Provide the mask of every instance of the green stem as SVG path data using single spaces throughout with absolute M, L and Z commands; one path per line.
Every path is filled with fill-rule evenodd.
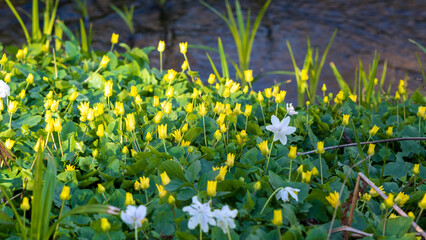
M 272 150 L 273 142 L 272 140 L 271 144 L 267 158 L 267 164 L 265 170 L 265 175 L 266 175 L 269 164 L 269 162 Z
M 108 240 L 111 240 L 111 238 L 108 232 L 106 232 L 106 234 L 108 238 Z
M 230 227 L 226 226 L 227 228 L 227 232 L 228 240 L 232 240 L 231 234 L 230 233 L 229 228 Z M 250 82 L 249 81 L 249 83 L 250 83 Z
M 204 135 L 205 145 L 207 148 L 207 143 L 206 132 L 205 123 L 205 119 L 203 115 L 203 127 Z
M 264 113 L 263 108 L 261 103 L 259 103 L 261 108 L 263 118 L 264 124 L 264 126 L 266 126 L 266 122 Z
M 422 207 L 420 211 L 420 212 L 416 220 L 416 224 L 417 224 L 422 214 L 424 209 Z
M 199 233 L 200 237 L 200 240 L 202 240 L 202 232 L 201 223 L 200 225 L 200 229 Z
M 168 154 L 167 147 L 166 149 L 165 139 L 162 139 L 163 144 L 165 152 L 167 153 L 165 154 Z
M 290 159 L 290 165 L 289 174 L 289 178 L 288 180 L 290 183 L 291 179 L 292 167 L 292 163 L 293 159 Z
M 322 165 L 321 154 L 319 154 L 320 169 L 321 179 L 321 184 L 323 184 L 323 174 Z
M 383 176 L 386 163 L 387 159 L 387 155 L 388 143 L 386 143 L 385 152 L 385 156 L 383 162 L 383 164 L 380 176 L 380 182 L 382 183 L 383 180 Z
M 8 114 L 10 115 L 9 124 L 9 129 L 11 129 L 11 125 L 12 117 L 13 113 Z
M 277 189 L 271 194 L 271 195 L 266 202 L 261 211 L 260 214 L 262 214 L 265 209 L 267 205 L 270 201 L 273 196 L 280 190 L 284 188 L 281 187 Z
M 27 239 L 27 236 L 26 231 L 27 233 L 25 225 L 26 219 L 26 210 L 24 210 L 23 217 L 23 226 L 22 230 L 23 230 L 24 239 Z
M 65 200 L 62 200 L 62 202 L 59 215 L 58 218 L 58 222 L 61 217 L 64 205 Z M 59 226 L 59 222 L 56 227 L 55 233 L 54 234 L 53 239 L 55 239 L 56 235 L 56 231 L 57 233 Z
M 282 239 L 281 235 L 280 228 L 281 227 L 277 226 L 277 229 L 279 237 L 278 239 L 281 240 Z
M 148 196 L 147 189 L 144 189 L 145 194 L 146 198 L 146 203 L 147 205 L 149 201 Z
M 340 143 L 341 140 L 345 129 L 345 127 L 344 125 L 340 136 L 339 139 L 338 143 Z
M 137 222 L 136 221 L 134 222 L 135 226 L 135 239 L 138 240 L 138 236 L 137 231 L 138 227 L 137 229 Z
M 162 73 L 163 69 L 163 67 L 162 64 L 163 66 L 162 61 L 162 52 L 160 52 L 160 73 Z

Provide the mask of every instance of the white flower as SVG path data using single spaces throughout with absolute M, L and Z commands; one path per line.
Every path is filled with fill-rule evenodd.
M 297 114 L 299 113 L 295 111 L 293 105 L 292 107 L 292 103 L 287 103 L 286 106 L 286 110 L 288 114 L 289 115 L 291 116 Z
M 3 98 L 4 98 L 10 95 L 10 88 L 7 83 L 6 83 L 2 80 L 0 80 L 0 97 Z
M 188 212 L 191 216 L 188 222 L 188 228 L 191 229 L 195 229 L 195 228 L 198 224 L 206 234 L 207 233 L 209 229 L 209 224 L 215 227 L 216 223 L 217 222 L 213 219 L 214 215 L 210 207 L 210 201 L 206 203 L 203 204 L 198 201 L 197 196 L 192 197 L 192 204 L 189 206 L 187 206 L 182 209 L 184 212 Z
M 286 135 L 290 135 L 296 131 L 295 127 L 288 126 L 288 125 L 290 121 L 290 117 L 285 118 L 280 122 L 278 118 L 274 115 L 272 115 L 271 120 L 272 125 L 270 125 L 266 126 L 266 129 L 273 132 L 274 136 L 273 141 L 275 141 L 279 139 L 282 144 L 286 146 L 287 140 L 287 139 Z
M 284 189 L 280 189 L 276 195 L 277 200 L 282 199 L 282 200 L 284 203 L 288 201 L 289 201 L 289 195 L 297 201 L 298 201 L 298 197 L 297 194 L 300 190 L 301 189 L 297 189 L 289 187 L 285 187 Z
M 217 209 L 213 211 L 213 213 L 216 219 L 217 226 L 221 228 L 225 234 L 227 233 L 229 229 L 234 229 L 236 226 L 234 222 L 234 218 L 237 216 L 238 212 L 238 210 L 237 209 L 231 210 L 230 209 L 228 205 L 226 205 L 220 210 Z
M 121 218 L 124 222 L 133 227 L 136 225 L 138 228 L 142 226 L 142 222 L 141 222 L 146 216 L 147 212 L 147 208 L 143 205 L 138 206 L 138 207 L 132 205 L 128 205 L 126 211 L 121 212 Z

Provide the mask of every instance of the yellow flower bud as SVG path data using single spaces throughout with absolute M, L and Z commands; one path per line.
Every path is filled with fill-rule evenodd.
M 158 111 L 160 112 L 156 112 L 158 113 L 154 116 L 153 121 L 155 124 L 159 124 L 161 120 L 163 115 L 162 111 Z
M 159 139 L 166 139 L 167 137 L 167 124 L 162 124 L 164 125 L 159 125 L 158 128 Z
M 26 79 L 27 84 L 30 85 L 28 84 L 33 84 L 34 82 L 34 77 L 32 73 L 29 73 L 29 74 Z
M 393 134 L 393 127 L 391 126 L 389 126 L 386 131 L 386 135 L 389 137 L 391 137 Z
M 122 153 L 123 155 L 127 155 L 129 152 L 129 150 L 127 146 L 124 146 L 122 149 Z
M 128 132 L 132 132 L 135 131 L 136 127 L 135 119 L 134 114 L 135 113 L 129 113 L 131 114 L 127 114 L 125 120 L 126 125 L 126 129 Z
M 152 136 L 151 132 L 147 132 L 146 136 L 145 137 L 145 141 L 149 142 L 152 141 Z
M 130 91 L 129 96 L 134 97 L 136 97 L 138 95 L 137 88 L 135 86 L 131 86 L 131 87 Z
M 258 181 L 254 184 L 253 188 L 257 191 L 261 189 L 261 183 L 262 182 Z
M 62 127 L 61 123 L 60 118 L 56 118 L 54 121 L 53 126 L 54 124 L 54 131 L 60 133 L 62 131 Z
M 369 156 L 372 155 L 374 155 L 374 152 L 375 144 L 369 144 L 368 148 L 367 153 Z
M 414 164 L 413 170 L 412 171 L 414 175 L 418 175 L 420 172 L 419 168 L 420 164 Z
M 268 141 L 266 140 L 258 144 L 258 146 L 263 156 L 266 156 L 269 152 L 268 145 Z
M 165 48 L 165 41 L 161 40 L 160 40 L 158 44 L 157 51 L 161 53 L 164 52 Z
M 143 102 L 141 97 L 138 93 L 138 95 L 136 95 L 135 99 L 135 103 L 139 105 L 143 103 L 141 102 Z
M 99 124 L 97 129 L 96 134 L 99 138 L 102 138 L 104 135 L 104 126 L 103 124 Z
M 111 97 L 113 92 L 113 84 L 112 80 L 107 81 L 104 85 L 104 96 L 107 97 Z
M 327 90 L 327 89 L 325 82 L 322 86 L 321 90 L 323 90 L 321 91 L 325 93 Z
M 127 192 L 126 191 L 125 206 L 131 205 L 135 205 L 135 200 L 133 199 L 133 195 L 131 193 Z
M 296 158 L 297 151 L 297 147 L 295 146 L 290 146 L 290 149 L 288 155 L 289 158 L 292 159 Z
M 215 75 L 214 74 L 210 74 L 208 79 L 208 83 L 211 85 L 215 83 Z
M 111 39 L 111 43 L 113 44 L 117 44 L 118 43 L 119 35 L 120 34 L 112 33 Z
M 407 215 L 414 221 L 415 220 L 415 216 L 413 212 L 411 210 Z
M 65 185 L 64 184 L 62 191 L 60 195 L 60 199 L 64 201 L 69 200 L 71 198 L 70 193 L 70 187 L 69 187 Z
M 181 54 L 186 54 L 187 50 L 187 47 L 188 43 L 186 42 L 182 42 L 184 43 L 179 43 L 180 51 Z
M 369 135 L 372 137 L 373 136 L 377 133 L 380 128 L 375 125 L 374 125 L 372 129 L 369 131 Z
M 205 116 L 207 113 L 206 107 L 204 103 L 202 103 L 199 105 L 199 109 L 198 112 L 201 116 Z
M 250 83 L 251 82 L 253 81 L 252 70 L 245 70 L 244 72 L 245 80 Z
M 71 102 L 75 101 L 79 94 L 78 92 L 73 92 L 68 98 L 69 101 Z
M 110 230 L 111 226 L 107 219 L 108 218 L 101 218 L 101 228 L 104 232 L 108 232 Z
M 167 195 L 167 192 L 164 188 L 164 186 L 156 184 L 157 189 L 159 192 L 159 197 L 162 198 Z
M 334 191 L 334 192 L 329 194 L 326 198 L 326 199 L 334 209 L 336 206 L 340 206 L 340 202 L 339 197 L 340 197 L 339 193 L 336 192 L 338 191 Z
M 16 113 L 16 110 L 17 112 L 19 102 L 17 101 L 11 101 L 13 100 L 9 101 L 8 109 L 8 113 L 11 114 Z
M 426 207 L 426 193 L 425 193 L 422 199 L 418 204 L 418 205 L 421 209 L 425 209 Z
M 225 161 L 226 166 L 229 166 L 227 167 L 232 168 L 234 166 L 235 154 L 231 153 L 228 153 L 226 163 Z
M 282 214 L 282 210 L 280 209 L 276 210 L 274 210 L 274 216 L 272 220 L 272 223 L 276 226 L 281 226 L 283 223 Z
M 174 89 L 171 85 L 167 90 L 165 95 L 167 96 L 165 97 L 172 98 L 174 94 Z
M 114 111 L 113 111 L 115 115 L 123 115 L 125 113 L 124 106 L 122 102 L 118 102 L 117 100 L 116 105 Z
M 25 211 L 29 210 L 30 208 L 29 200 L 28 197 L 24 197 L 20 206 L 21 209 Z
M 219 173 L 216 177 L 215 180 L 218 181 L 224 181 L 227 170 L 228 167 L 226 166 L 222 166 L 221 168 L 220 166 Z
M 259 90 L 257 97 L 257 101 L 261 103 L 262 102 L 264 101 L 264 98 L 261 92 Z
M 169 195 L 168 200 L 167 201 L 169 205 L 174 205 L 174 204 L 176 200 L 173 195 Z
M 315 167 L 313 167 L 311 171 L 313 176 L 318 176 L 319 174 L 319 172 L 317 168 Z
M 342 125 L 344 126 L 347 126 L 349 122 L 349 119 L 350 115 L 344 114 L 343 115 Z
M 316 153 L 321 154 L 323 154 L 325 152 L 324 149 L 324 142 L 320 141 L 321 142 L 317 142 L 317 146 Z
M 5 144 L 4 142 L 6 148 L 9 150 L 11 150 L 13 147 L 15 143 L 15 141 L 8 138 L 7 140 L 6 138 Z
M 110 60 L 108 56 L 104 55 L 103 55 L 100 65 L 102 68 L 106 68 L 106 67 Z
M 164 172 L 160 174 L 160 175 L 162 182 L 163 186 L 164 186 L 170 183 L 171 180 L 170 179 L 168 175 L 167 176 L 167 172 L 164 171 Z
M 391 208 L 393 206 L 394 202 L 394 195 L 391 193 L 390 192 L 387 198 L 387 199 L 384 200 L 384 205 L 385 203 L 386 208 Z
M 140 185 L 141 189 L 145 189 L 144 190 L 149 188 L 150 186 L 150 179 L 148 177 L 142 176 L 144 177 L 140 177 Z
M 98 183 L 97 185 L 97 189 L 98 193 L 103 194 L 105 191 L 105 187 L 101 184 Z
M 26 89 L 22 89 L 18 96 L 19 96 L 20 99 L 24 99 L 26 95 L 25 90 Z
M 216 196 L 217 182 L 218 181 L 207 181 L 207 194 L 209 197 L 213 197 Z
M 8 83 L 11 81 L 11 73 L 7 73 L 4 79 L 5 82 Z
M 272 89 L 271 88 L 267 88 L 264 90 L 266 98 L 268 98 L 268 99 L 272 97 Z

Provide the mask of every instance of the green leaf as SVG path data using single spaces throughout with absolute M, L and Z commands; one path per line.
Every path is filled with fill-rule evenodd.
M 201 169 L 201 164 L 199 160 L 195 160 L 185 171 L 185 176 L 188 182 L 192 183 L 198 176 Z
M 307 235 L 306 240 L 320 240 L 327 239 L 327 232 L 325 228 L 321 226 L 322 227 L 315 227 L 308 232 Z
M 408 232 L 411 226 L 411 224 L 413 220 L 409 217 L 398 217 L 396 218 L 391 218 L 387 219 L 386 226 L 385 236 L 390 236 L 401 237 L 406 233 Z M 381 221 L 377 231 L 380 233 L 384 232 L 383 231 L 384 221 Z
M 178 163 L 171 160 L 166 160 L 160 164 L 159 169 L 161 172 L 166 171 L 169 176 L 177 178 L 183 181 L 186 181 L 186 179 L 182 169 L 182 166 L 178 164 Z
M 199 127 L 193 127 L 188 130 L 183 137 L 183 139 L 187 141 L 192 142 L 202 133 L 203 133 L 203 128 Z

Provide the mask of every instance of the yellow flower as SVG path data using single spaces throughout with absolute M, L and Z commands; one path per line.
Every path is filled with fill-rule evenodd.
M 81 116 L 87 117 L 90 107 L 90 102 L 81 102 L 79 106 L 78 107 Z
M 243 93 L 246 94 L 247 94 L 247 93 L 249 89 L 247 85 L 246 85 L 243 90 Z M 218 86 L 220 85 L 216 84 L 216 88 L 218 88 Z
M 329 102 L 329 97 L 328 96 L 324 96 L 323 100 L 324 104 L 328 104 Z
M 245 70 L 244 72 L 245 80 L 250 83 L 251 82 L 253 81 L 253 77 L 252 75 L 253 71 L 251 70 Z
M 201 92 L 199 91 L 195 88 L 193 88 L 193 93 L 191 94 L 191 98 L 194 99 L 198 97 Z
M 356 103 L 357 97 L 357 95 L 351 94 L 350 93 L 349 97 L 352 101 Z
M 179 43 L 180 51 L 181 54 L 186 54 L 187 50 L 187 44 L 189 43 L 185 42 L 182 42 L 184 43 Z
M 395 100 L 398 100 L 396 101 L 400 100 L 400 95 L 398 91 L 395 93 Z
M 169 205 L 173 205 L 175 202 L 176 201 L 173 195 L 170 195 L 167 200 L 167 201 Z
M 138 95 L 137 88 L 135 86 L 131 86 L 131 87 L 130 91 L 129 96 L 134 97 L 136 97 Z
M 52 100 L 52 102 L 50 108 L 52 112 L 54 112 L 58 111 L 59 107 L 59 100 Z
M 7 73 L 4 79 L 5 82 L 8 83 L 11 81 L 11 75 L 12 77 L 11 73 Z
M 317 146 L 316 153 L 321 154 L 323 154 L 325 152 L 324 149 L 324 142 L 320 141 L 321 142 L 317 142 Z
M 71 102 L 75 101 L 79 94 L 78 92 L 73 92 L 68 98 L 69 101 Z
M 167 96 L 165 97 L 172 98 L 174 94 L 174 89 L 171 85 L 167 90 L 165 95 Z
M 371 190 L 370 189 L 369 194 L 373 196 L 374 197 L 380 196 L 379 195 L 372 187 Z M 385 192 L 383 186 L 380 186 L 379 188 L 384 194 Z
M 266 140 L 258 144 L 258 146 L 263 156 L 266 156 L 269 152 L 268 145 L 268 141 Z
M 414 222 L 415 218 L 414 213 L 411 211 L 407 214 Z
M 158 44 L 157 51 L 161 53 L 164 52 L 165 48 L 165 41 L 161 40 L 160 40 Z
M 108 232 L 110 230 L 111 226 L 107 219 L 108 218 L 102 218 L 100 219 L 101 221 L 101 228 L 104 232 Z
M 168 71 L 163 77 L 164 80 L 170 82 L 174 80 L 177 73 L 175 70 L 171 69 L 168 70 Z
M 10 150 L 12 149 L 15 143 L 15 141 L 11 139 L 7 138 L 9 139 L 6 139 L 5 143 L 4 143 L 6 148 Z
M 327 90 L 326 84 L 324 83 L 321 89 L 323 93 L 324 91 L 324 94 Z
M 21 99 L 25 98 L 26 95 L 25 90 L 26 89 L 22 89 L 18 96 L 19 96 L 20 100 Z
M 97 186 L 97 192 L 101 194 L 105 192 L 105 187 L 101 184 L 98 183 Z
M 289 158 L 292 159 L 296 158 L 297 148 L 296 146 L 290 146 L 290 149 L 288 155 Z
M 9 101 L 8 108 L 8 113 L 11 114 L 16 113 L 16 112 L 18 108 L 18 103 L 20 102 L 16 101 L 11 101 L 13 100 Z
M 425 209 L 426 207 L 426 193 L 425 193 L 422 199 L 418 204 L 418 205 L 421 209 Z
M 373 136 L 377 133 L 380 128 L 375 125 L 374 125 L 372 129 L 369 131 L 369 135 L 372 137 Z
M 234 165 L 235 155 L 232 153 L 228 153 L 227 155 L 227 159 L 225 163 L 227 167 L 228 166 L 230 168 L 232 168 Z
M 214 74 L 210 74 L 208 79 L 208 83 L 211 85 L 215 83 L 215 75 Z
M 227 170 L 228 167 L 226 166 L 222 166 L 221 168 L 220 166 L 219 173 L 215 178 L 215 180 L 220 181 L 224 181 Z
M 393 213 L 389 215 L 388 219 L 396 218 L 399 217 L 395 214 Z
M 17 52 L 16 57 L 18 60 L 21 59 L 23 59 L 24 55 L 24 53 L 22 49 L 19 49 Z
M 145 137 L 145 141 L 150 142 L 152 140 L 152 136 L 151 132 L 147 132 L 146 136 Z
M 2 58 L 0 60 L 0 64 L 3 65 L 7 62 L 8 59 L 5 53 L 3 53 Z
M 103 55 L 100 65 L 102 68 L 106 68 L 106 67 L 110 60 L 108 56 L 104 55 Z
M 303 165 L 300 165 L 297 169 L 297 173 L 300 174 L 303 172 Z
M 319 172 L 317 168 L 315 167 L 313 167 L 311 171 L 313 176 L 318 176 L 319 174 Z
M 254 184 L 253 188 L 257 191 L 261 189 L 261 183 L 262 182 L 258 181 Z
M 302 172 L 302 182 L 309 184 L 311 181 L 312 175 L 312 171 L 308 171 L 306 172 Z
M 420 106 L 418 108 L 417 116 L 420 117 L 424 117 L 425 115 L 426 107 Z
M 202 103 L 199 105 L 199 109 L 198 112 L 201 116 L 205 116 L 207 113 L 206 107 L 204 103 Z
M 171 113 L 172 107 L 172 102 L 164 102 L 161 104 L 163 109 L 164 113 L 169 114 Z
M 142 104 L 143 101 L 142 100 L 139 94 L 137 95 L 136 95 L 135 99 L 135 103 L 139 105 Z
M 185 106 L 185 111 L 188 113 L 192 113 L 193 109 L 193 105 L 192 102 L 190 102 L 186 105 L 188 106 Z
M 190 146 L 191 142 L 189 141 L 182 140 L 181 142 L 181 146 L 185 147 L 186 146 Z
M 264 89 L 264 90 L 266 98 L 268 98 L 268 99 L 272 97 L 272 89 L 271 88 L 268 88 Z
M 225 124 L 223 123 L 221 124 L 220 125 L 220 132 L 223 133 L 227 132 L 227 128 Z
M 164 171 L 164 172 L 160 174 L 160 175 L 162 182 L 163 186 L 164 186 L 170 183 L 170 179 L 168 175 L 167 176 L 167 172 Z
M 420 164 L 414 164 L 413 170 L 412 171 L 414 175 L 418 175 L 420 172 L 419 168 Z
M 222 137 L 222 135 L 220 131 L 218 130 L 216 130 L 213 136 L 215 140 L 216 139 L 218 141 L 220 141 Z
M 53 126 L 54 124 L 54 131 L 59 133 L 60 132 L 62 131 L 62 127 L 61 123 L 60 118 L 56 118 L 54 121 Z
M 386 207 L 387 208 L 391 208 L 393 206 L 394 202 L 394 195 L 391 193 L 389 193 L 389 194 L 385 200 L 384 199 L 384 203 Z
M 123 150 L 121 151 L 123 155 L 127 155 L 129 152 L 129 150 L 127 146 L 125 146 L 121 149 Z
M 75 166 L 68 164 L 67 166 L 66 164 L 66 168 L 65 171 L 74 171 L 75 170 Z
M 409 199 L 409 195 L 408 195 L 403 192 L 399 192 L 397 196 L 394 200 L 394 201 L 399 207 L 403 207 L 403 206 Z
M 389 137 L 391 137 L 393 134 L 393 127 L 391 126 L 389 126 L 386 131 L 386 135 Z
M 70 193 L 70 187 L 67 187 L 69 186 L 64 185 L 60 195 L 60 199 L 63 201 L 69 200 L 71 198 Z
M 131 205 L 135 205 L 135 199 L 134 201 L 132 193 L 126 192 L 125 205 L 126 206 Z
M 45 131 L 49 134 L 53 132 L 54 130 L 54 120 L 52 118 L 48 119 L 48 120 L 45 127 Z
M 167 195 L 167 192 L 164 188 L 164 186 L 156 184 L 157 189 L 159 192 L 159 197 L 161 198 Z
M 282 210 L 280 209 L 276 210 L 274 210 L 274 214 L 273 214 L 274 216 L 272 220 L 272 223 L 276 226 L 281 226 L 283 223 L 282 214 Z
M 374 152 L 375 144 L 369 144 L 367 152 L 368 155 L 374 155 Z
M 112 80 L 107 81 L 104 85 L 104 96 L 107 97 L 111 97 L 113 92 L 113 84 Z
M 162 124 L 164 125 L 159 125 L 158 128 L 159 139 L 163 139 L 167 138 L 167 124 Z
M 44 140 L 42 138 L 38 138 L 38 139 L 35 146 L 34 145 L 34 150 L 37 152 L 43 152 L 44 148 Z
M 240 133 L 240 135 L 244 140 L 247 136 L 247 132 L 244 130 L 243 129 Z
M 99 138 L 102 138 L 104 135 L 104 126 L 103 124 L 99 124 L 97 129 L 96 134 Z
M 93 121 L 95 117 L 95 110 L 91 108 L 88 110 L 87 119 L 89 121 Z
M 223 96 L 224 98 L 228 98 L 230 95 L 230 88 L 229 87 L 225 87 L 225 88 L 223 92 Z
M 307 81 L 309 79 L 308 70 L 309 69 L 305 69 L 305 68 L 301 70 L 301 80 L 303 81 Z
M 348 124 L 349 119 L 350 115 L 344 114 L 343 115 L 342 125 L 347 126 Z
M 144 176 L 142 177 L 140 177 L 140 181 L 139 185 L 140 189 L 143 189 L 144 190 L 149 188 L 150 186 L 150 179 Z
M 117 44 L 118 43 L 119 35 L 120 34 L 112 33 L 111 39 L 111 43 L 113 44 Z
M 159 124 L 161 120 L 163 115 L 162 111 L 158 111 L 160 112 L 157 112 L 153 119 L 153 121 L 155 124 Z
M 26 82 L 29 86 L 29 84 L 33 84 L 34 82 L 34 77 L 32 73 L 29 73 L 29 74 L 26 79 Z
M 326 198 L 326 199 L 334 209 L 336 206 L 340 206 L 340 202 L 339 197 L 340 197 L 339 192 L 338 194 L 335 190 L 334 193 L 330 193 Z
M 276 94 L 275 101 L 277 104 L 278 104 L 284 101 L 285 99 L 286 94 L 287 92 L 283 90 L 277 95 Z
M 180 129 L 177 129 L 171 134 L 174 138 L 175 143 L 179 143 L 182 139 L 182 134 Z
M 114 111 L 114 114 L 117 115 L 123 115 L 125 113 L 124 106 L 122 102 L 117 101 L 116 104 Z
M 93 158 L 96 158 L 98 155 L 98 151 L 96 148 L 92 153 Z
M 234 114 L 239 115 L 241 114 L 241 104 L 240 103 L 236 103 L 236 104 L 233 111 Z
M 217 182 L 218 181 L 207 181 L 207 194 L 209 197 L 213 197 L 216 196 Z
M 260 90 L 257 95 L 257 101 L 259 102 L 263 102 L 264 100 L 264 98 Z
M 344 92 L 343 91 L 339 91 L 337 95 L 336 96 L 340 103 L 344 100 Z
M 368 193 L 364 193 L 361 198 L 363 202 L 364 201 L 366 202 L 370 201 L 372 196 Z
M 129 113 L 131 114 L 127 114 L 125 119 L 126 125 L 126 129 L 128 132 L 132 132 L 135 131 L 135 124 L 136 126 L 135 120 L 134 113 Z
M 137 181 L 135 181 L 134 186 L 135 190 L 137 190 L 137 191 L 141 190 L 140 183 Z
M 25 211 L 29 210 L 30 208 L 29 200 L 28 197 L 24 197 L 20 206 L 21 209 Z

